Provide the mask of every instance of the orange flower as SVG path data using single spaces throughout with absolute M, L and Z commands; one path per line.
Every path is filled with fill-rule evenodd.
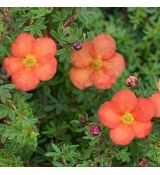
M 48 38 L 38 38 L 36 39 L 31 35 L 27 33 L 23 33 L 19 35 L 18 36 L 15 42 L 13 43 L 11 48 L 12 56 L 10 56 L 4 59 L 4 66 L 7 71 L 8 75 L 10 75 L 13 83 L 15 84 L 17 89 L 25 91 L 34 90 L 40 81 L 46 81 L 50 79 L 55 75 L 57 66 L 57 62 L 55 58 L 56 49 L 56 45 L 54 41 L 52 39 Z
M 116 44 L 113 38 L 109 35 L 102 34 L 97 36 L 90 42 L 85 42 L 82 49 L 78 50 L 73 49 L 72 55 L 72 59 L 73 67 L 71 68 L 70 75 L 70 79 L 75 86 L 80 89 L 83 89 L 88 87 L 94 85 L 98 88 L 105 89 L 111 88 L 114 84 L 117 78 L 124 70 L 125 66 L 124 59 L 120 54 L 115 51 L 116 47 Z
M 106 102 L 100 107 L 98 112 L 99 118 L 102 124 L 112 129 L 110 131 L 110 136 L 113 141 L 117 144 L 124 145 L 129 144 L 135 137 L 138 138 L 143 138 L 147 136 L 150 132 L 152 128 L 152 125 L 151 120 L 153 116 L 155 111 L 153 103 L 148 99 L 144 98 L 137 98 L 133 92 L 129 90 L 121 90 L 115 94 L 110 102 Z
M 153 94 L 152 95 L 150 98 L 153 103 L 155 106 L 155 117 L 160 117 L 160 79 L 157 84 L 158 92 L 157 92 Z

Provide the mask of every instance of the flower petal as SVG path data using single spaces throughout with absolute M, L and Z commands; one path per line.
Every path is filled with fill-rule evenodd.
M 92 58 L 90 54 L 91 46 L 92 44 L 90 42 L 86 42 L 83 44 L 83 48 L 78 51 L 77 51 L 74 49 L 72 53 L 72 62 L 75 67 L 80 68 L 84 68 L 90 65 L 92 60 Z
M 12 74 L 12 81 L 16 86 L 17 89 L 24 91 L 29 91 L 35 89 L 39 82 L 39 80 L 35 77 L 33 72 L 32 70 L 28 68 L 29 69 L 22 69 L 17 71 Z
M 121 119 L 121 115 L 118 114 L 116 105 L 111 103 L 112 102 L 107 102 L 105 103 L 100 107 L 98 111 L 98 115 L 100 120 L 103 125 L 109 127 L 109 128 L 113 128 L 117 127 L 120 123 Z
M 92 85 L 92 82 L 90 81 L 90 77 L 92 73 L 92 69 L 90 68 L 79 69 L 79 68 L 72 67 L 70 71 L 70 79 L 75 86 L 80 89 L 83 89 Z
M 54 41 L 52 39 L 48 38 L 37 38 L 34 43 L 33 48 L 33 53 L 34 55 L 41 64 L 45 63 L 49 61 L 55 56 L 56 52 L 57 48 L 56 50 L 56 45 Z
M 94 47 L 92 51 L 92 53 L 95 58 L 102 58 L 107 59 L 111 57 L 112 57 L 115 52 L 116 48 L 116 44 L 114 39 L 109 35 L 103 34 L 101 34 L 97 36 L 92 40 L 92 43 Z
M 155 108 L 152 102 L 151 101 L 151 100 L 143 98 L 138 98 L 138 102 L 134 111 L 133 110 L 133 114 L 136 120 L 142 122 L 146 122 L 151 120 L 154 115 L 155 111 Z
M 130 126 L 121 124 L 121 125 L 115 128 L 110 130 L 110 136 L 113 142 L 115 142 L 117 144 L 122 145 L 126 145 L 130 143 L 133 139 L 135 136 L 135 134 L 133 128 Z
M 138 138 L 143 138 L 147 136 L 151 132 L 152 128 L 152 122 L 141 122 L 135 121 L 132 126 L 133 126 L 135 132 L 135 136 Z
M 37 64 L 33 69 L 35 75 L 39 80 L 46 81 L 50 79 L 55 75 L 57 68 L 57 61 L 54 57 L 51 61 L 50 59 L 50 62 L 43 64 Z
M 117 92 L 116 92 L 114 96 L 112 98 L 112 102 L 116 104 L 118 105 L 116 106 L 118 106 L 121 113 L 130 112 L 132 112 L 136 106 L 137 100 L 136 96 L 135 95 L 132 91 L 128 90 L 121 90 Z
M 13 56 L 23 58 L 21 57 L 26 57 L 28 55 L 32 54 L 32 51 L 33 43 L 35 40 L 32 35 L 31 35 L 28 33 L 23 33 L 19 35 L 17 36 L 19 37 L 17 37 L 15 42 L 13 43 L 11 48 L 12 54 Z
M 116 79 L 116 77 L 111 77 L 106 74 L 105 74 L 103 70 L 98 70 L 100 71 L 95 71 L 91 76 L 91 80 L 96 87 L 99 88 L 104 89 L 108 89 L 112 87 L 115 83 Z
M 23 59 L 21 58 L 11 57 L 7 57 L 4 59 L 4 63 L 2 64 L 4 64 L 4 68 L 6 69 L 8 75 L 10 75 L 16 71 L 22 68 L 23 68 Z
M 155 107 L 155 112 L 154 116 L 156 117 L 160 117 L 160 93 L 158 92 L 156 93 L 154 93 L 150 98 L 150 99 L 153 103 Z
M 104 60 L 103 63 L 103 69 L 106 74 L 109 75 L 113 76 L 113 75 L 117 77 L 123 72 L 125 68 L 125 64 L 124 59 L 119 53 L 115 53 L 114 56 L 107 60 Z

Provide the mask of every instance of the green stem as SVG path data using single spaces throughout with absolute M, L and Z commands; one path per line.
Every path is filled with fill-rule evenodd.
M 145 96 L 145 90 L 143 84 L 142 85 L 141 81 L 139 81 L 139 84 L 142 91 L 144 98 Z

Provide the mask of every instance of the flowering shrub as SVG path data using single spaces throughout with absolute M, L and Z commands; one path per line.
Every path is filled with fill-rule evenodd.
M 160 76 L 159 65 L 159 61 L 160 53 L 159 48 L 160 38 L 158 33 L 160 24 L 159 16 L 160 12 L 159 8 L 45 8 L 0 8 L 0 59 L 1 63 L 0 72 L 0 166 L 98 166 L 160 166 L 160 130 L 159 126 L 160 108 L 160 84 L 158 80 Z

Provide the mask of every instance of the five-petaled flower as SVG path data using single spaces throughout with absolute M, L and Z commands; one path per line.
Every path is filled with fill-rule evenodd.
M 55 58 L 56 49 L 56 45 L 54 41 L 52 39 L 48 38 L 36 38 L 36 39 L 31 35 L 27 33 L 23 33 L 19 35 L 18 36 L 15 42 L 13 43 L 11 48 L 12 56 L 10 56 L 4 59 L 4 66 L 7 71 L 8 75 L 10 75 L 13 83 L 15 84 L 16 88 L 23 91 L 27 91 L 35 89 L 37 85 L 38 85 L 40 81 L 46 81 L 50 79 L 55 75 L 57 67 L 57 62 Z
M 155 106 L 155 117 L 159 117 L 160 119 L 160 79 L 157 84 L 158 92 L 153 93 L 151 97 L 150 98 L 153 103 Z
M 85 42 L 82 49 L 78 51 L 74 49 L 73 48 L 72 56 L 72 60 L 73 66 L 70 71 L 70 79 L 75 86 L 80 89 L 83 89 L 88 87 L 94 85 L 98 88 L 105 89 L 111 88 L 114 84 L 115 83 L 118 76 L 123 72 L 125 68 L 125 64 L 124 59 L 120 54 L 115 51 L 116 49 L 116 44 L 113 38 L 109 35 L 102 34 L 97 36 L 90 42 Z
M 110 102 L 105 102 L 100 108 L 98 112 L 99 118 L 102 124 L 112 129 L 110 131 L 110 136 L 113 141 L 117 144 L 124 145 L 128 144 L 135 138 L 143 138 L 145 137 L 151 132 L 152 126 L 151 120 L 155 112 L 155 109 L 153 104 L 149 99 L 145 98 L 137 98 L 133 92 L 129 90 L 120 90 L 113 96 Z

